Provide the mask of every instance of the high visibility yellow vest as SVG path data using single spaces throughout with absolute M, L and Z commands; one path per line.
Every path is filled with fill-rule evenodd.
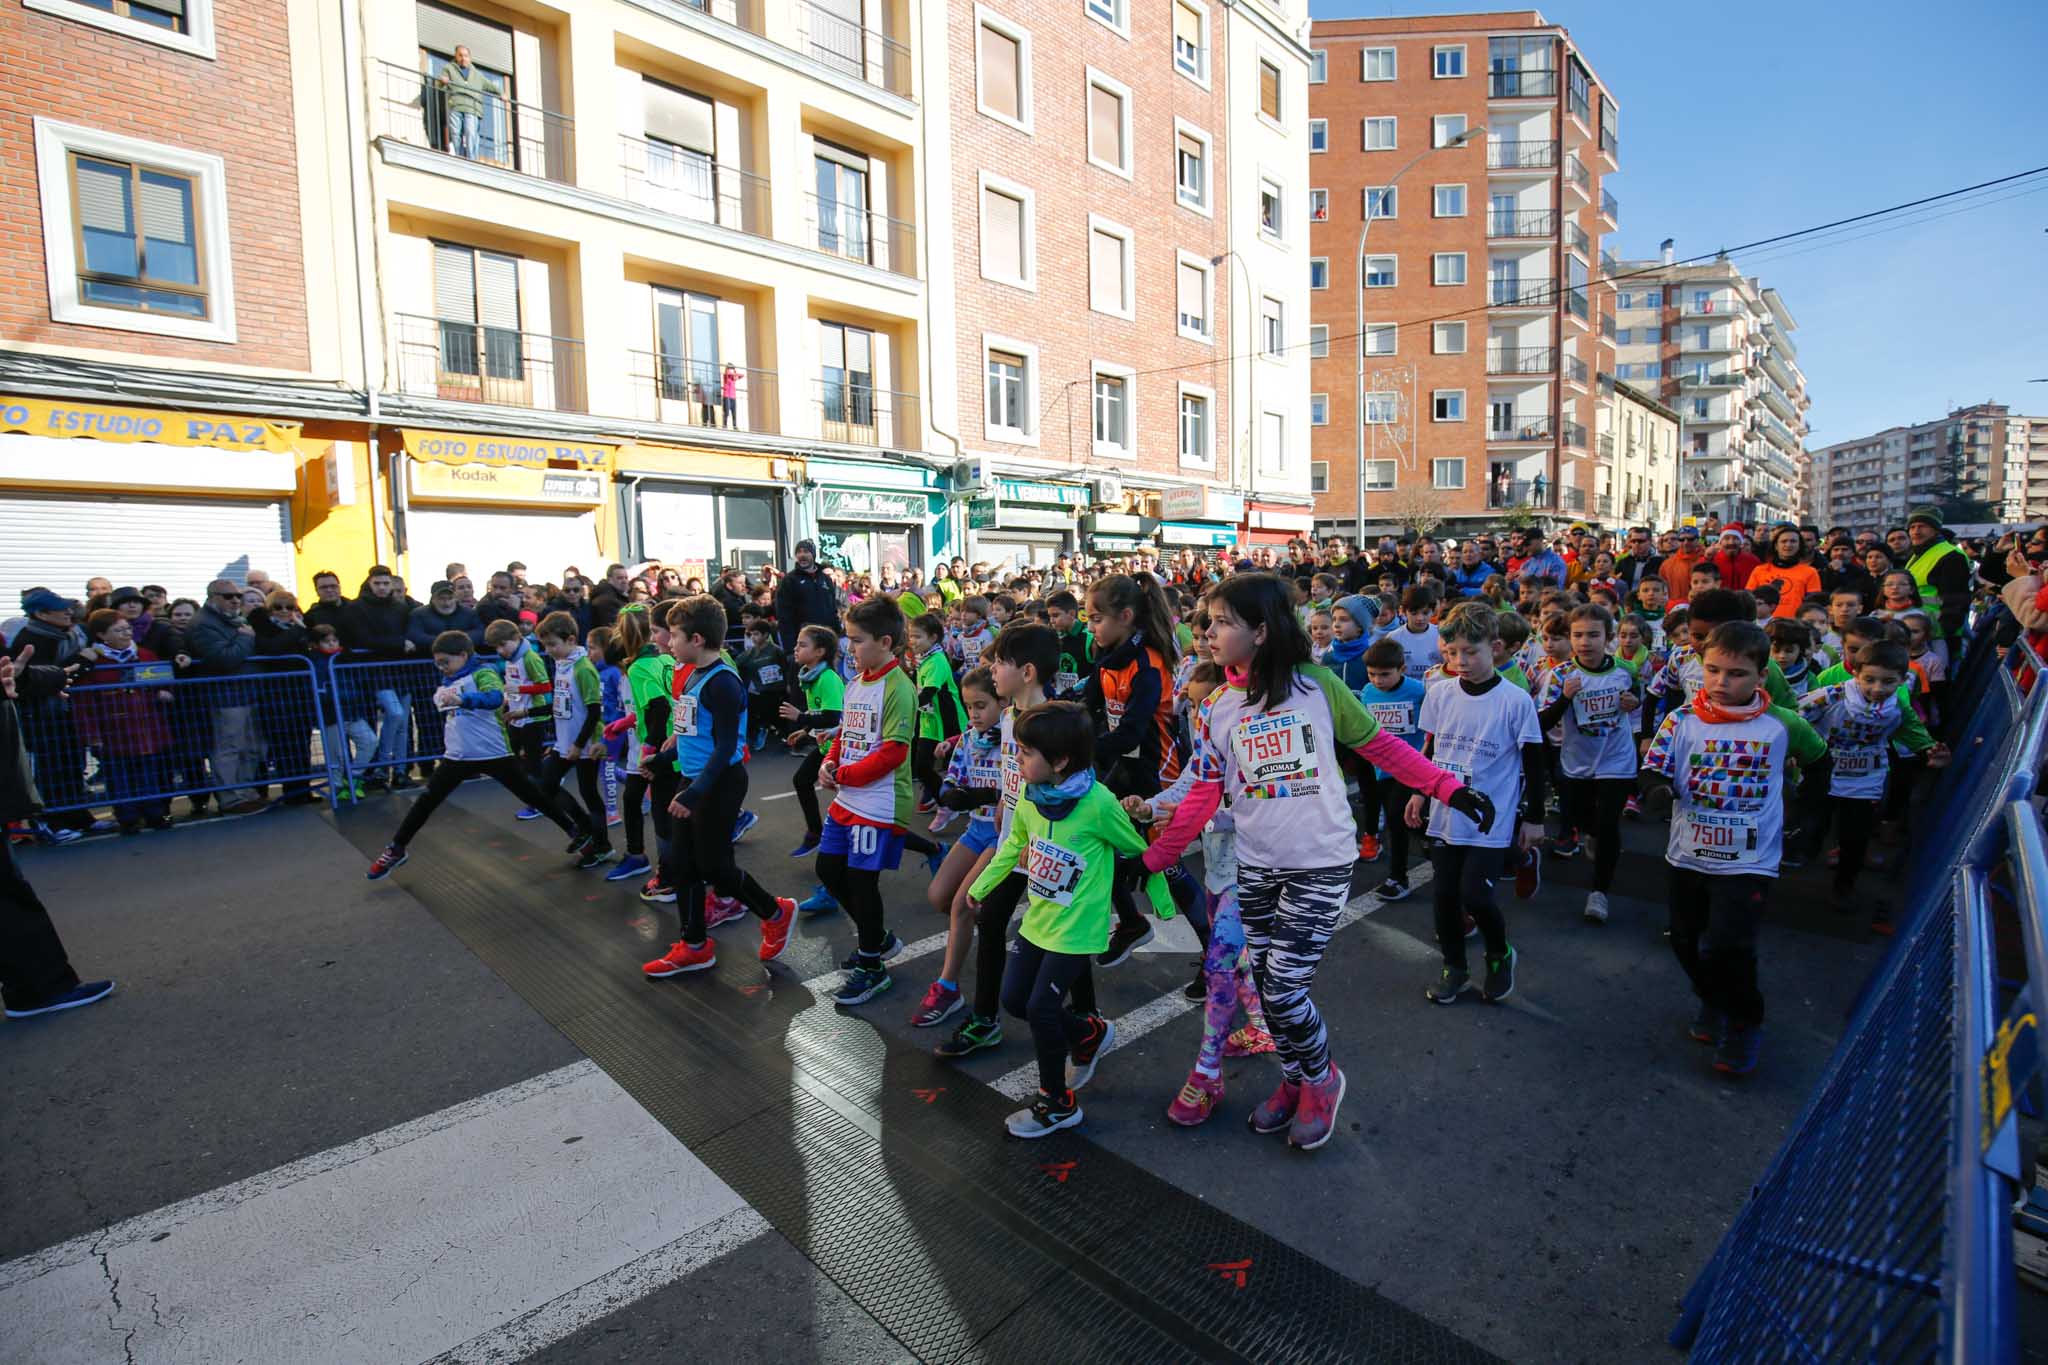
M 1923 606 L 1932 619 L 1936 636 L 1940 636 L 1939 617 L 1942 605 L 1940 592 L 1929 581 L 1931 571 L 1934 565 L 1947 555 L 1961 553 L 1956 544 L 1947 540 L 1936 540 L 1913 557 L 1905 567 L 1918 586 Z

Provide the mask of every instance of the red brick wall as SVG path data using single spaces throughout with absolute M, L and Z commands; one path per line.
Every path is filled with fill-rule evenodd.
M 185 361 L 207 361 L 296 370 L 308 368 L 308 346 L 285 4 L 280 0 L 225 0 L 214 5 L 216 60 L 208 61 L 8 2 L 0 5 L 0 218 L 0 341 L 29 341 Z M 52 322 L 46 277 L 33 126 L 38 116 L 216 155 L 226 163 L 237 342 L 227 344 Z

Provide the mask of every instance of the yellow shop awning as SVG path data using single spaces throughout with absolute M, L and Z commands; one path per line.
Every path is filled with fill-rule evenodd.
M 294 450 L 301 428 L 300 423 L 240 415 L 186 412 L 23 397 L 0 397 L 0 431 L 38 436 L 267 453 L 288 453 Z

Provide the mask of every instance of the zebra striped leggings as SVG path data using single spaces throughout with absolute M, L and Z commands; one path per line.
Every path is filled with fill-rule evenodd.
M 1330 1063 L 1327 1031 L 1309 995 L 1317 967 L 1350 892 L 1353 864 L 1317 869 L 1270 869 L 1239 863 L 1239 904 L 1246 942 L 1252 954 L 1252 970 L 1280 1056 L 1285 1079 L 1318 1083 L 1326 1079 Z

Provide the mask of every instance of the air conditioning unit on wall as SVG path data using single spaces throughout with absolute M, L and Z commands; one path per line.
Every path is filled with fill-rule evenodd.
M 991 463 L 983 457 L 969 457 L 957 462 L 952 472 L 952 481 L 957 496 L 971 498 L 989 497 L 994 495 L 997 489 L 996 473 Z
M 1091 508 L 1102 510 L 1120 510 L 1124 500 L 1124 492 L 1120 478 L 1113 476 L 1097 476 L 1089 480 L 1089 503 Z

